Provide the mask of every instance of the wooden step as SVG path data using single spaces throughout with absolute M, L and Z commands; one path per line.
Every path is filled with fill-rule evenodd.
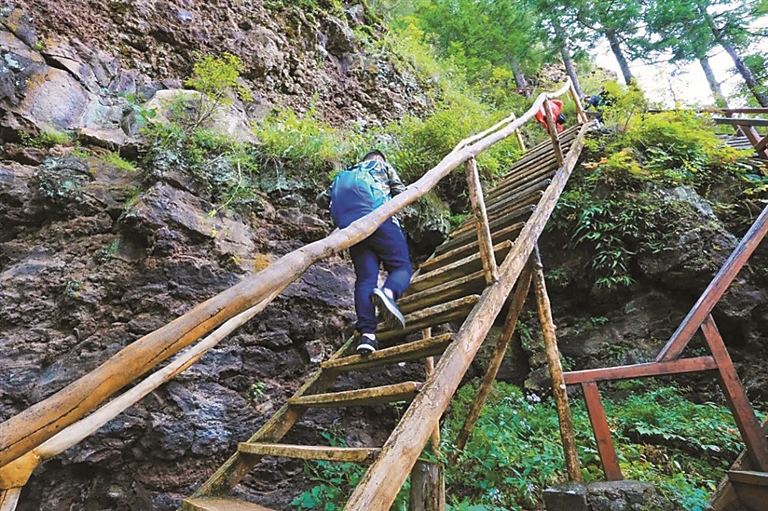
M 481 292 L 486 285 L 486 279 L 483 271 L 481 270 L 436 286 L 430 287 L 422 291 L 417 292 L 405 296 L 398 301 L 398 306 L 403 314 L 408 314 L 415 311 L 420 310 L 457 299 L 472 294 L 477 294 Z
M 459 260 L 426 273 L 421 274 L 412 280 L 408 289 L 408 295 L 427 289 L 431 287 L 463 277 L 480 270 L 483 268 L 481 257 L 479 252 Z M 507 255 L 513 244 L 511 241 L 505 241 L 494 246 L 494 252 L 497 262 L 501 261 Z
M 292 406 L 311 407 L 322 407 L 326 408 L 352 406 L 371 406 L 403 401 L 412 401 L 424 385 L 420 382 L 404 382 L 402 383 L 357 390 L 319 394 L 290 398 L 287 403 Z
M 489 227 L 492 235 L 498 230 L 502 229 L 521 221 L 525 221 L 536 209 L 535 205 L 525 206 L 489 223 Z M 443 250 L 449 250 L 460 247 L 465 244 L 474 242 L 478 237 L 475 231 L 466 232 L 450 239 L 439 247 L 444 247 Z
M 502 208 L 498 209 L 493 212 L 486 212 L 487 217 L 490 224 L 499 219 L 509 214 L 514 215 L 522 208 L 526 206 L 539 204 L 544 191 L 536 191 L 507 204 Z M 450 234 L 450 238 L 454 238 L 466 232 L 472 231 L 472 233 L 476 233 L 477 225 L 476 219 L 472 218 L 464 223 Z
M 545 190 L 551 182 L 551 179 L 543 179 L 521 190 L 499 200 L 495 202 L 489 202 L 487 205 L 487 213 L 491 214 L 524 197 L 532 193 Z
M 420 265 L 419 269 L 423 272 L 431 271 L 437 268 L 464 258 L 479 251 L 479 244 L 476 238 L 474 241 L 452 248 L 445 243 L 437 247 L 435 251 L 435 255 Z M 508 227 L 492 232 L 492 237 L 493 243 L 497 244 L 509 240 L 515 239 L 524 226 L 526 222 L 518 222 Z
M 275 511 L 274 509 L 232 498 L 218 497 L 199 497 L 197 498 L 188 498 L 183 500 L 181 507 L 181 511 Z
M 377 331 L 377 339 L 381 342 L 399 338 L 413 332 L 419 331 L 423 329 L 458 320 L 463 320 L 467 316 L 479 299 L 479 295 L 471 295 L 447 303 L 424 309 L 406 316 L 406 327 L 403 329 L 393 329 L 390 327 L 385 327 L 381 331 Z
M 413 342 L 379 350 L 369 355 L 353 355 L 326 361 L 320 365 L 324 370 L 344 371 L 359 370 L 407 361 L 422 359 L 441 354 L 451 342 L 453 334 L 449 333 Z
M 530 166 L 536 161 L 540 161 L 544 158 L 553 158 L 553 149 L 551 140 L 546 140 L 536 146 L 528 151 L 518 160 L 514 164 L 500 179 L 507 182 L 516 178 L 520 170 Z M 580 127 L 573 127 L 576 129 L 563 131 L 560 135 L 560 142 L 565 154 L 578 134 Z
M 765 511 L 768 507 L 768 473 L 756 471 L 742 471 L 732 470 L 727 472 L 729 481 L 731 482 L 741 505 L 750 511 Z
M 504 184 L 499 184 L 487 194 L 486 201 L 489 204 L 494 204 L 498 201 L 503 200 L 512 195 L 518 193 L 528 187 L 544 179 L 550 178 L 556 174 L 558 168 L 556 162 L 549 160 L 538 167 L 532 170 L 514 181 Z
M 239 444 L 238 449 L 240 453 L 262 456 L 282 457 L 298 459 L 349 462 L 369 462 L 374 460 L 380 452 L 380 448 L 350 448 L 319 446 L 309 446 L 284 444 L 252 443 L 243 442 Z

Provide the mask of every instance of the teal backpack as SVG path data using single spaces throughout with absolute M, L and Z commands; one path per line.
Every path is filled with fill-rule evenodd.
M 330 188 L 331 203 L 330 208 L 331 214 L 337 226 L 344 228 L 360 218 L 368 214 L 388 200 L 388 196 L 379 182 L 370 172 L 380 163 L 368 160 L 355 165 L 339 173 L 335 178 Z

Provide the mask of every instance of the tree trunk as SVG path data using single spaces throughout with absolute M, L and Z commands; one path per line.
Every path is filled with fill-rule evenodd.
M 605 29 L 605 35 L 609 42 L 612 51 L 617 60 L 626 84 L 629 85 L 636 80 L 635 79 L 630 70 L 629 65 L 620 46 L 620 42 L 615 30 L 611 29 Z
M 755 77 L 751 69 L 746 64 L 738 53 L 736 49 L 728 40 L 721 36 L 718 40 L 721 45 L 732 59 L 737 69 L 743 78 L 748 88 L 758 102 L 763 107 L 768 107 L 768 95 L 764 89 Z
M 580 86 L 577 75 L 574 62 L 573 61 L 568 50 L 564 44 L 561 48 L 561 54 L 565 68 L 573 84 L 575 90 L 579 98 L 583 98 L 584 94 Z
M 511 66 L 517 87 L 527 99 L 531 97 L 531 92 L 528 86 L 528 84 L 523 71 L 517 59 L 512 59 Z
M 762 107 L 768 107 L 768 95 L 764 89 L 755 77 L 752 71 L 746 64 L 734 45 L 728 40 L 724 29 L 718 28 L 714 20 L 699 0 L 696 4 L 700 13 L 704 18 L 715 39 L 725 50 L 734 62 L 736 68 L 741 75 L 749 89 Z
M 580 86 L 574 63 L 568 50 L 567 39 L 563 29 L 558 20 L 553 17 L 552 20 L 553 27 L 557 38 L 560 43 L 560 51 L 566 71 L 570 78 L 577 94 L 579 98 L 583 98 L 584 94 Z
M 728 108 L 727 100 L 723 94 L 719 83 L 716 79 L 710 64 L 708 57 L 705 55 L 699 58 L 699 62 L 705 75 L 717 106 L 721 108 Z

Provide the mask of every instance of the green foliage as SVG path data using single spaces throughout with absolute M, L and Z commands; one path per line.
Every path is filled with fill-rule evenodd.
M 22 133 L 20 137 L 23 144 L 29 146 L 39 148 L 50 148 L 56 145 L 67 145 L 73 142 L 74 138 L 71 134 L 50 128 L 42 129 L 37 135 L 32 136 Z
M 365 472 L 365 466 L 356 463 L 344 462 L 310 461 L 305 464 L 305 471 L 309 479 L 316 484 L 311 489 L 302 493 L 292 501 L 291 505 L 296 509 L 307 510 L 335 511 L 343 509 L 345 503 Z M 390 509 L 394 511 L 406 511 L 408 507 L 409 482 L 406 482 Z M 321 434 L 332 447 L 347 447 L 346 441 L 335 431 L 326 431 Z
M 176 171 L 192 176 L 210 193 L 213 201 L 218 204 L 211 212 L 215 214 L 218 210 L 230 207 L 242 207 L 251 205 L 257 201 L 257 187 L 254 181 L 258 173 L 257 156 L 251 147 L 238 143 L 229 137 L 206 130 L 198 129 L 189 133 L 176 124 L 151 124 L 142 131 L 150 142 L 144 153 L 144 166 L 148 171 L 161 174 Z
M 235 94 L 245 101 L 253 101 L 252 95 L 249 90 L 240 83 L 239 76 L 244 66 L 238 57 L 229 53 L 225 53 L 219 58 L 208 55 L 202 57 L 193 65 L 193 75 L 183 83 L 201 94 L 195 99 L 190 100 L 180 99 L 172 105 L 172 110 L 176 114 L 174 120 L 182 125 L 188 132 L 199 128 L 221 107 L 230 105 Z
M 558 228 L 571 232 L 571 246 L 586 245 L 593 256 L 592 267 L 595 284 L 605 287 L 626 286 L 632 283 L 632 265 L 635 255 L 664 251 L 676 237 L 680 219 L 692 216 L 683 202 L 659 200 L 658 192 L 661 187 L 691 186 L 706 198 L 713 186 L 733 175 L 744 181 L 746 189 L 759 194 L 765 182 L 760 176 L 746 173 L 739 161 L 746 153 L 726 146 L 716 137 L 709 120 L 689 112 L 682 111 L 632 117 L 625 132 L 613 132 L 612 137 L 589 143 L 590 151 L 598 150 L 606 156 L 577 168 L 558 205 L 549 228 Z
M 603 398 L 622 470 L 626 478 L 651 482 L 659 487 L 682 509 L 693 511 L 706 508 L 710 493 L 732 459 L 742 447 L 735 424 L 727 408 L 710 403 L 696 404 L 684 399 L 680 391 L 673 388 L 660 388 L 632 395 L 623 401 Z M 446 466 L 447 493 L 455 498 L 452 509 L 515 510 L 541 507 L 542 489 L 561 481 L 566 473 L 555 407 L 551 399 L 541 400 L 535 395 L 524 396 L 518 388 L 497 381 L 464 451 L 456 464 Z M 604 476 L 584 404 L 580 399 L 571 402 L 578 453 L 585 482 L 603 480 Z M 444 423 L 444 439 L 455 438 L 477 390 L 476 385 L 467 385 L 459 390 L 452 403 L 451 411 Z
M 305 114 L 300 116 L 288 109 L 279 109 L 259 122 L 255 130 L 256 135 L 261 143 L 259 149 L 265 159 L 270 160 L 274 163 L 290 164 L 296 173 L 307 172 L 314 174 L 321 170 L 329 171 L 342 168 L 345 162 L 352 163 L 357 157 L 361 157 L 364 150 L 365 137 L 353 132 L 346 132 L 332 127 L 318 118 L 315 110 L 310 110 Z
M 107 164 L 120 169 L 132 172 L 134 172 L 137 170 L 135 164 L 122 158 L 119 153 L 115 152 L 108 152 L 101 156 L 102 161 L 103 161 Z

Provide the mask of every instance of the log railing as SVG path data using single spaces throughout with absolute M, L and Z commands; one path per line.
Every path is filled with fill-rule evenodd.
M 488 224 L 474 162 L 476 156 L 496 143 L 514 134 L 522 144 L 519 128 L 533 118 L 537 111 L 551 99 L 570 93 L 577 107 L 579 119 L 586 118 L 570 80 L 553 94 L 542 93 L 519 119 L 514 114 L 485 131 L 461 142 L 441 162 L 403 192 L 365 217 L 319 241 L 314 242 L 284 256 L 260 272 L 202 303 L 170 323 L 132 343 L 92 371 L 51 396 L 0 424 L 0 510 L 14 510 L 19 491 L 40 463 L 74 445 L 163 383 L 183 371 L 235 329 L 259 312 L 312 265 L 365 239 L 385 221 L 430 191 L 457 166 L 466 163 L 474 210 L 479 226 Z M 481 253 L 489 286 L 480 303 L 498 303 L 500 307 L 522 270 L 568 176 L 564 175 L 557 184 L 558 195 L 550 194 L 544 210 L 523 229 L 521 249 L 512 252 L 499 268 L 486 243 Z M 440 408 L 444 409 L 459 382 L 453 375 L 462 373 L 438 366 L 431 379 L 434 385 L 442 383 Z M 127 385 L 205 336 L 199 344 L 119 397 L 99 409 L 102 404 Z M 482 328 L 458 333 L 458 337 L 474 343 L 489 327 L 498 310 L 475 313 L 484 317 Z M 430 415 L 424 417 L 424 441 L 434 432 L 438 409 L 427 406 L 422 409 Z M 403 459 L 398 445 L 391 450 L 385 450 L 378 463 L 385 463 L 394 456 Z M 565 163 L 574 166 L 580 146 L 565 158 Z M 551 130 L 554 144 L 559 145 L 556 130 Z M 366 493 L 373 487 L 369 484 L 363 484 Z M 548 122 L 555 122 L 548 108 Z M 383 473 L 375 470 L 375 479 Z

